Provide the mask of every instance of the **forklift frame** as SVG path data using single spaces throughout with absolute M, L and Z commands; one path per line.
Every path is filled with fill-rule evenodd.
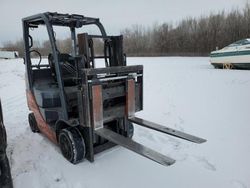
M 46 12 L 32 16 L 23 19 L 23 33 L 25 48 L 25 55 L 27 99 L 29 108 L 34 114 L 34 118 L 29 116 L 32 121 L 36 121 L 37 129 L 32 129 L 43 132 L 50 140 L 57 144 L 60 141 L 59 136 L 61 131 L 68 127 L 76 127 L 84 139 L 86 150 L 85 157 L 92 162 L 95 160 L 93 155 L 116 145 L 120 145 L 154 161 L 163 165 L 171 165 L 176 161 L 169 157 L 163 155 L 134 141 L 129 138 L 130 126 L 133 123 L 196 143 L 204 143 L 206 140 L 160 125 L 142 119 L 135 116 L 135 113 L 143 109 L 143 65 L 129 66 L 126 65 L 126 56 L 123 52 L 123 36 L 107 36 L 104 27 L 97 18 L 92 18 L 74 14 L 73 15 Z M 40 25 L 45 25 L 48 33 L 51 46 L 56 78 L 58 86 L 62 112 L 60 118 L 56 121 L 54 129 L 46 122 L 39 109 L 33 89 L 33 74 L 30 54 L 33 44 L 33 40 L 29 33 L 29 28 L 36 28 Z M 75 80 L 75 88 L 77 88 L 77 108 L 78 116 L 72 118 L 68 111 L 69 107 L 65 90 L 65 82 L 63 79 L 63 75 L 61 55 L 56 45 L 56 41 L 53 29 L 53 26 L 62 26 L 69 27 L 71 32 L 72 48 L 72 55 L 76 71 Z M 83 33 L 76 35 L 76 28 L 91 24 L 96 25 L 99 29 L 102 35 L 90 35 Z M 92 42 L 96 38 L 104 40 L 104 56 L 95 56 Z M 105 58 L 105 68 L 95 68 L 95 59 L 99 58 Z M 104 138 L 107 142 L 100 144 L 96 144 L 96 137 Z M 115 121 L 115 125 L 110 126 L 109 123 Z M 35 67 L 39 70 L 42 67 Z M 81 68 L 80 64 L 85 66 Z

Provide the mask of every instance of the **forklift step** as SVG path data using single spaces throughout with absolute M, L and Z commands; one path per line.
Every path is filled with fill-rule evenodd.
M 200 144 L 206 142 L 206 140 L 189 134 L 173 129 L 157 124 L 137 117 L 130 117 L 128 120 L 131 122 L 142 126 L 148 128 L 173 136 L 189 141 Z
M 104 128 L 100 128 L 95 130 L 95 133 L 100 136 L 118 145 L 120 145 L 143 156 L 152 160 L 156 162 L 165 166 L 167 166 L 171 165 L 175 163 L 175 160 L 171 158 L 161 154 L 136 142 L 130 139 L 116 133 L 108 129 Z

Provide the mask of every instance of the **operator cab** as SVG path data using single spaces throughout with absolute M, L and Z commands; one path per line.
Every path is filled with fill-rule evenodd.
M 70 15 L 54 13 L 44 13 L 44 14 L 33 16 L 34 18 L 29 17 L 23 20 L 25 37 L 26 51 L 25 61 L 28 74 L 27 84 L 32 92 L 33 92 L 40 111 L 45 121 L 53 127 L 58 119 L 70 120 L 78 117 L 77 100 L 77 86 L 80 80 L 79 75 L 80 70 L 86 68 L 96 68 L 96 60 L 97 58 L 99 63 L 102 58 L 104 67 L 117 66 L 123 66 L 127 64 L 122 49 L 122 36 L 112 37 L 107 36 L 105 31 L 99 19 L 86 17 L 78 15 Z M 81 26 L 97 26 L 102 35 L 90 35 L 86 33 L 82 33 Z M 63 28 L 63 33 L 69 37 L 60 41 L 60 33 Z M 41 45 L 40 37 L 46 38 Z M 48 33 L 48 36 L 43 36 L 44 33 Z M 96 56 L 97 53 L 101 55 Z M 98 47 L 96 49 L 96 43 Z

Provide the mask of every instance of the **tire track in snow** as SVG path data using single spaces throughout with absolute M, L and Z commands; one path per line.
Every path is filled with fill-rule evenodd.
M 216 171 L 217 170 L 216 166 L 212 163 L 205 157 L 195 157 L 197 161 L 201 163 L 203 167 L 207 169 L 212 171 Z
M 249 188 L 241 181 L 237 180 L 233 180 L 232 183 L 232 185 L 236 188 Z

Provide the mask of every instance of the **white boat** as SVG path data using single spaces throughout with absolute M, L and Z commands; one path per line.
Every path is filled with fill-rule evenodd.
M 246 69 L 250 69 L 250 38 L 248 38 L 246 39 L 240 40 L 229 45 L 219 50 L 213 51 L 210 54 L 210 61 L 212 65 L 216 68 L 233 68 Z

